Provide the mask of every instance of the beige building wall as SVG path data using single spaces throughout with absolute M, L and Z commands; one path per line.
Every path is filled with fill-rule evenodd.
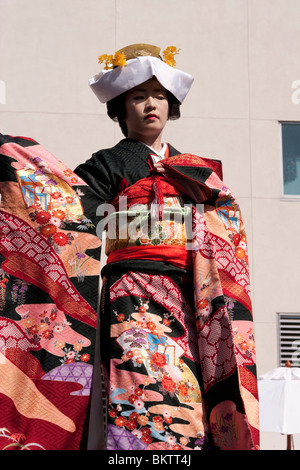
M 164 48 L 172 44 L 182 49 L 176 65 L 195 76 L 195 82 L 182 108 L 182 119 L 168 123 L 164 138 L 181 151 L 223 160 L 224 179 L 241 204 L 248 234 L 251 269 L 251 278 L 256 339 L 258 375 L 278 366 L 277 312 L 300 312 L 299 290 L 300 270 L 300 200 L 283 200 L 282 195 L 280 121 L 300 121 L 300 106 L 292 103 L 292 83 L 300 77 L 300 1 L 294 0 L 136 0 L 0 0 L 0 132 L 9 134 L 29 136 L 35 139 L 72 169 L 100 148 L 111 146 L 122 137 L 117 125 L 108 119 L 105 107 L 99 103 L 88 87 L 87 80 L 101 69 L 96 60 L 101 53 L 111 53 L 128 44 L 139 42 L 151 43 Z M 286 437 L 278 434 L 262 433 L 261 449 L 285 449 Z M 295 447 L 300 449 L 299 437 L 295 436 Z

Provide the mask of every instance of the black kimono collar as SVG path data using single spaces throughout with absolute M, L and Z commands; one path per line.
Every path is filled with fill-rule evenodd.
M 121 148 L 127 151 L 129 151 L 144 159 L 148 157 L 149 153 L 157 153 L 153 151 L 147 146 L 147 145 L 135 139 L 129 138 L 127 138 L 122 140 L 114 147 L 119 149 Z M 174 156 L 180 154 L 180 152 L 173 147 L 168 143 L 167 144 L 169 148 L 169 154 L 170 156 Z

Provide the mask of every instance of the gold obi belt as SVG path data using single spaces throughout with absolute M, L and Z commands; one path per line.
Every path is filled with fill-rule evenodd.
M 185 205 L 182 195 L 175 190 L 173 186 L 163 181 L 158 182 L 158 178 L 149 177 L 122 191 L 112 203 L 109 213 L 102 222 L 106 232 L 106 243 L 105 250 L 109 262 L 132 258 L 158 260 L 172 263 L 184 268 L 188 268 L 190 255 L 186 248 L 189 238 L 188 221 L 192 221 L 192 205 Z M 165 195 L 166 191 L 170 193 Z

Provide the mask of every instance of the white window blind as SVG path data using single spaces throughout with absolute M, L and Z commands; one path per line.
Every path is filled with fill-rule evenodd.
M 290 361 L 293 367 L 300 367 L 300 313 L 279 313 L 278 315 L 279 357 L 279 366 L 281 367 L 285 366 L 286 361 Z

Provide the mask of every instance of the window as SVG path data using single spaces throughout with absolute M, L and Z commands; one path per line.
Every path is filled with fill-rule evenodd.
M 282 151 L 283 173 L 283 196 L 300 197 L 300 123 L 281 123 L 282 136 Z
M 279 313 L 278 316 L 279 357 L 279 367 L 285 366 L 286 361 L 290 361 L 294 367 L 300 367 L 300 313 Z

